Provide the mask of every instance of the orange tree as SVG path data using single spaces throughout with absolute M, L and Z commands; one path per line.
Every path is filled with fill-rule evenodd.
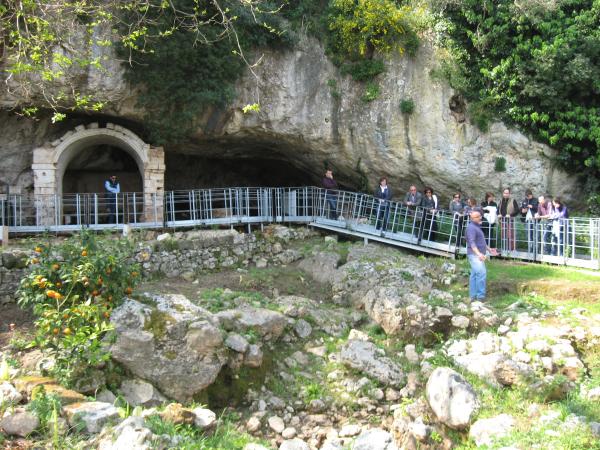
M 18 304 L 32 308 L 36 318 L 35 346 L 51 350 L 56 360 L 54 375 L 62 381 L 69 383 L 85 375 L 88 369 L 97 367 L 110 358 L 103 338 L 111 328 L 110 319 L 111 311 L 120 304 L 125 296 L 131 294 L 139 276 L 139 268 L 133 259 L 133 245 L 129 240 L 95 236 L 90 232 L 82 232 L 59 244 L 45 243 L 36 245 L 30 262 L 30 274 L 21 280 Z

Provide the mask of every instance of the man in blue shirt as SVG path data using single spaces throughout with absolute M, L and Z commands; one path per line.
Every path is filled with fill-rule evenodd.
M 115 175 L 111 175 L 109 179 L 105 181 L 104 186 L 106 192 L 105 197 L 107 202 L 108 218 L 107 223 L 115 223 L 116 217 L 116 211 L 117 197 L 120 192 L 120 186 Z
M 471 267 L 471 271 L 469 283 L 469 292 L 471 301 L 481 301 L 485 300 L 486 292 L 486 270 L 485 263 L 487 250 L 493 255 L 493 251 L 487 246 L 484 234 L 481 229 L 482 215 L 478 210 L 473 210 L 470 214 L 470 221 L 467 227 L 466 233 L 467 249 L 467 257 Z

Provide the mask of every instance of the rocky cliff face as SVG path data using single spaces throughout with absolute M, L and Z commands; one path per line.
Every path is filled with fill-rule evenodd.
M 226 110 L 207 112 L 199 121 L 197 132 L 185 146 L 165 146 L 166 154 L 183 153 L 210 158 L 232 159 L 242 158 L 250 165 L 253 159 L 283 160 L 307 174 L 307 184 L 317 182 L 325 164 L 331 164 L 342 184 L 357 188 L 366 181 L 374 187 L 379 176 L 387 175 L 396 196 L 400 196 L 409 184 L 430 185 L 439 193 L 448 195 L 457 188 L 480 199 L 485 191 L 498 192 L 502 186 L 511 186 L 519 197 L 526 188 L 532 188 L 537 193 L 546 192 L 563 195 L 568 199 L 577 197 L 577 188 L 574 178 L 553 167 L 551 149 L 500 123 L 493 123 L 488 132 L 482 132 L 469 122 L 449 85 L 430 76 L 439 61 L 432 46 L 423 45 L 415 58 L 395 56 L 388 60 L 386 73 L 380 76 L 380 97 L 368 104 L 360 100 L 365 86 L 341 75 L 325 55 L 323 47 L 315 39 L 304 37 L 292 51 L 266 51 L 257 72 L 259 81 L 249 74 L 239 81 L 237 100 Z M 135 92 L 123 82 L 122 69 L 111 62 L 111 72 L 104 76 L 100 85 L 97 74 L 91 73 L 81 79 L 101 90 L 112 101 L 106 114 L 143 125 L 143 111 L 135 107 Z M 32 125 L 21 120 L 8 122 L 8 116 L 3 114 L 0 148 L 3 157 L 17 153 L 28 154 L 39 142 L 41 134 L 49 138 L 56 131 L 45 121 Z M 11 157 L 14 167 L 4 169 L 0 175 L 11 183 L 9 173 L 27 171 L 28 156 Z M 416 108 L 410 116 L 402 114 L 399 107 L 400 100 L 412 98 Z M 261 112 L 244 114 L 241 108 L 259 97 Z M 506 171 L 497 173 L 494 169 L 496 157 L 506 158 Z M 15 101 L 4 96 L 0 103 L 6 107 Z M 335 80 L 337 95 L 333 95 L 328 80 Z M 168 161 L 176 161 L 176 157 L 168 157 Z

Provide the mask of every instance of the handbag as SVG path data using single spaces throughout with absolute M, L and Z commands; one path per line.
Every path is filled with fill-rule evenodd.
M 528 208 L 527 213 L 525 219 L 526 222 L 530 222 L 533 221 L 533 215 L 531 209 Z

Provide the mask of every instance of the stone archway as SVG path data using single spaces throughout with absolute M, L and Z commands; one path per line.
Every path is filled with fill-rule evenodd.
M 153 220 L 162 221 L 162 196 L 164 189 L 164 152 L 162 147 L 153 147 L 146 143 L 134 133 L 124 127 L 110 123 L 102 128 L 96 123 L 78 126 L 58 139 L 33 150 L 34 195 L 40 199 L 56 195 L 60 197 L 62 193 L 63 176 L 70 162 L 77 153 L 90 146 L 102 144 L 108 144 L 119 148 L 126 152 L 135 160 L 142 179 L 144 199 L 144 210 L 146 220 Z M 55 223 L 56 211 L 44 213 L 45 218 L 41 218 L 44 225 Z M 159 197 L 159 201 L 155 202 L 155 195 Z

